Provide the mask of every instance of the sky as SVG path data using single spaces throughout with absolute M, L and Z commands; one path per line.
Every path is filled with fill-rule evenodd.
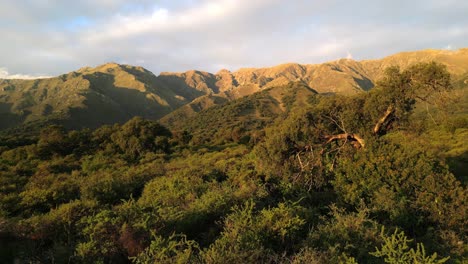
M 95 66 L 109 62 L 142 66 L 156 74 L 165 71 L 182 71 L 197 69 L 215 73 L 221 69 L 235 70 L 245 67 L 264 67 L 290 62 L 310 64 L 345 58 L 352 58 L 358 60 L 379 58 L 399 52 L 426 49 L 456 49 L 468 47 L 468 1 L 463 0 L 262 0 L 74 0 L 0 0 L 0 78 L 28 78 L 59 75 L 87 66 Z

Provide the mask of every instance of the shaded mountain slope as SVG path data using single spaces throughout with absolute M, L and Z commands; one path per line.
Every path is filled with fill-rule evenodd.
M 218 143 L 233 141 L 249 141 L 261 136 L 260 134 L 263 128 L 271 123 L 279 116 L 287 112 L 295 107 L 304 107 L 317 92 L 312 89 L 302 82 L 292 82 L 286 85 L 268 88 L 260 92 L 231 101 L 223 101 L 214 96 L 206 97 L 201 100 L 197 99 L 195 102 L 181 108 L 166 116 L 160 120 L 162 124 L 167 126 L 175 132 L 190 131 L 193 144 Z M 198 112 L 194 110 L 190 111 L 188 109 L 192 109 L 200 102 L 209 102 L 213 105 L 207 109 Z
M 0 80 L 0 117 L 3 121 L 0 128 L 5 128 L 26 123 L 55 121 L 71 128 L 88 127 L 96 127 L 100 125 L 118 122 L 124 122 L 136 115 L 151 119 L 157 119 L 200 96 L 205 93 L 194 89 L 183 87 L 176 89 L 168 83 L 160 80 L 153 74 L 143 68 L 111 63 L 94 68 L 85 68 L 53 78 L 33 80 Z
M 221 105 L 229 101 L 225 97 L 208 94 L 209 95 L 202 96 L 170 113 L 161 119 L 160 118 L 160 122 L 169 126 L 176 127 L 181 127 L 183 123 L 194 116 L 201 111 L 202 111 L 217 105 Z

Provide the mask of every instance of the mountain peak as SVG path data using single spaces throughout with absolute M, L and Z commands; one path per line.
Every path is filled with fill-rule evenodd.
M 92 74 L 97 72 L 104 73 L 113 73 L 117 72 L 124 71 L 133 75 L 138 74 L 140 74 L 138 72 L 147 74 L 154 75 L 153 73 L 144 68 L 140 66 L 134 66 L 125 64 L 121 64 L 113 62 L 109 62 L 95 67 L 85 67 L 81 68 L 77 71 L 76 72 L 84 74 Z
M 231 74 L 231 73 L 232 72 L 227 69 L 224 68 L 220 70 L 214 75 L 218 75 Z
M 101 72 L 105 72 L 109 70 L 109 69 L 122 68 L 123 65 L 114 62 L 110 62 L 108 63 L 102 64 L 95 67 L 88 67 L 90 66 L 80 68 L 77 72 L 82 73 L 88 73 Z

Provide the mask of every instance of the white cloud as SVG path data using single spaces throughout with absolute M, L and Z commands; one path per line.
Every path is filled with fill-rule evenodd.
M 199 32 L 204 28 L 221 25 L 224 25 L 223 21 L 228 20 L 234 16 L 242 16 L 242 12 L 247 8 L 255 10 L 268 3 L 266 1 L 252 0 L 248 1 L 244 0 L 220 0 L 216 1 L 206 1 L 197 6 L 186 9 L 173 11 L 163 7 L 155 8 L 151 13 L 145 14 L 134 14 L 126 15 L 118 14 L 113 17 L 103 25 L 98 26 L 89 33 L 84 35 L 85 39 L 97 43 L 115 39 L 133 37 L 144 34 L 163 34 L 177 32 L 184 33 L 191 30 Z M 204 34 L 210 34 L 207 30 Z
M 153 72 L 197 69 L 215 72 L 222 66 L 231 70 L 246 67 L 269 66 L 286 62 L 317 63 L 349 56 L 348 51 L 352 51 L 352 57 L 357 60 L 377 58 L 401 51 L 445 47 L 448 43 L 453 47 L 468 47 L 468 1 L 449 0 L 441 6 L 439 0 L 391 1 L 376 0 L 338 1 L 316 1 L 294 0 L 286 2 L 278 0 L 161 0 L 157 1 L 145 0 L 64 1 L 60 0 L 39 1 L 19 0 L 2 0 L 0 4 L 0 33 L 2 37 L 0 44 L 0 60 L 3 66 L 14 72 L 29 74 L 43 72 L 49 75 L 56 75 L 77 69 L 83 66 L 92 66 L 111 61 L 140 64 Z M 83 22 L 76 28 L 76 21 Z
M 10 74 L 7 68 L 1 67 L 0 68 L 0 79 L 36 79 L 45 78 L 49 78 L 52 76 L 36 75 L 18 74 Z

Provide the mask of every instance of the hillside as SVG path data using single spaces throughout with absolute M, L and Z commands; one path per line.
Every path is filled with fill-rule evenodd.
M 181 128 L 182 124 L 191 118 L 195 116 L 200 112 L 209 108 L 229 102 L 227 98 L 221 96 L 209 94 L 208 95 L 202 96 L 183 106 L 179 108 L 160 119 L 160 122 L 168 126 L 174 127 Z
M 270 87 L 285 85 L 293 81 L 302 81 L 320 93 L 354 94 L 371 89 L 376 81 L 383 75 L 384 69 L 390 66 L 398 66 L 404 69 L 413 64 L 423 62 L 436 61 L 447 66 L 448 70 L 456 79 L 468 73 L 468 48 L 453 51 L 443 50 L 426 50 L 410 52 L 404 52 L 389 56 L 382 59 L 358 61 L 347 59 L 342 59 L 321 64 L 306 64 L 288 63 L 272 67 L 260 68 L 245 68 L 232 72 L 224 69 L 215 74 L 191 71 L 184 73 L 166 73 L 162 75 L 177 77 L 180 82 L 184 82 L 190 86 L 215 93 L 219 93 L 229 98 L 239 98 Z
M 404 70 L 388 72 L 373 90 L 352 96 L 335 96 L 320 94 L 301 81 L 263 89 L 259 92 L 233 100 L 210 94 L 195 99 L 162 120 L 171 130 L 155 121 L 136 117 L 124 123 L 94 129 L 66 130 L 59 126 L 48 126 L 35 135 L 20 132 L 0 137 L 0 258 L 2 263 L 238 263 L 464 263 L 468 256 L 467 246 L 468 156 L 468 94 L 464 81 L 456 82 L 454 90 L 447 69 L 436 63 L 415 64 Z M 94 69 L 81 69 L 84 74 Z
M 87 67 L 76 71 L 53 78 L 33 80 L 0 80 L 0 116 L 2 120 L 0 129 L 22 124 L 50 122 L 58 122 L 70 128 L 91 127 L 96 127 L 103 124 L 119 123 L 124 122 L 135 116 L 140 116 L 151 119 L 157 119 L 200 96 L 203 92 L 185 87 L 177 87 L 157 78 L 154 74 L 140 67 L 136 67 L 111 63 L 94 68 Z
M 462 85 L 468 81 L 468 48 L 455 51 L 437 50 L 427 50 L 401 53 L 378 60 L 357 61 L 344 59 L 321 64 L 310 64 L 304 65 L 292 63 L 265 68 L 246 68 L 233 72 L 221 70 L 215 74 L 193 70 L 182 73 L 172 73 L 164 72 L 157 76 L 141 67 L 109 63 L 94 68 L 86 67 L 73 72 L 49 79 L 25 80 L 0 80 L 0 130 L 18 126 L 39 126 L 46 123 L 60 123 L 68 128 L 97 127 L 104 124 L 122 123 L 135 116 L 141 116 L 150 119 L 159 119 L 181 107 L 187 105 L 163 120 L 168 125 L 176 121 L 178 115 L 183 120 L 202 110 L 226 101 L 243 97 L 271 88 L 285 86 L 292 82 L 300 82 L 320 93 L 332 93 L 348 95 L 359 93 L 373 88 L 375 81 L 381 77 L 386 67 L 396 65 L 404 69 L 410 65 L 419 62 L 436 61 L 446 65 L 455 82 Z
M 376 80 L 382 77 L 385 68 L 392 66 L 398 66 L 404 69 L 415 63 L 435 61 L 446 65 L 457 87 L 461 87 L 468 82 L 468 49 L 461 49 L 456 51 L 436 50 L 427 50 L 412 52 L 402 52 L 382 59 L 359 61 L 343 59 L 322 64 L 315 64 L 303 65 L 294 63 L 284 64 L 267 68 L 246 68 L 233 72 L 223 69 L 215 74 L 197 71 L 190 71 L 183 73 L 163 73 L 157 77 L 167 81 L 171 80 L 171 84 L 175 87 L 186 85 L 190 88 L 200 90 L 210 94 L 201 97 L 162 118 L 161 122 L 172 128 L 180 128 L 179 124 L 185 122 L 199 112 L 210 107 L 224 103 L 228 99 L 235 99 L 250 95 L 269 88 L 285 86 L 293 82 L 300 82 L 320 93 L 332 93 L 350 95 L 368 90 L 374 87 Z
M 190 131 L 192 137 L 192 141 L 197 144 L 230 142 L 255 140 L 263 128 L 270 124 L 279 116 L 287 113 L 294 108 L 300 108 L 308 106 L 317 92 L 309 87 L 304 82 L 291 82 L 290 84 L 265 89 L 257 93 L 226 102 L 222 97 L 212 96 L 211 95 L 202 97 L 162 118 L 160 122 L 175 132 Z

